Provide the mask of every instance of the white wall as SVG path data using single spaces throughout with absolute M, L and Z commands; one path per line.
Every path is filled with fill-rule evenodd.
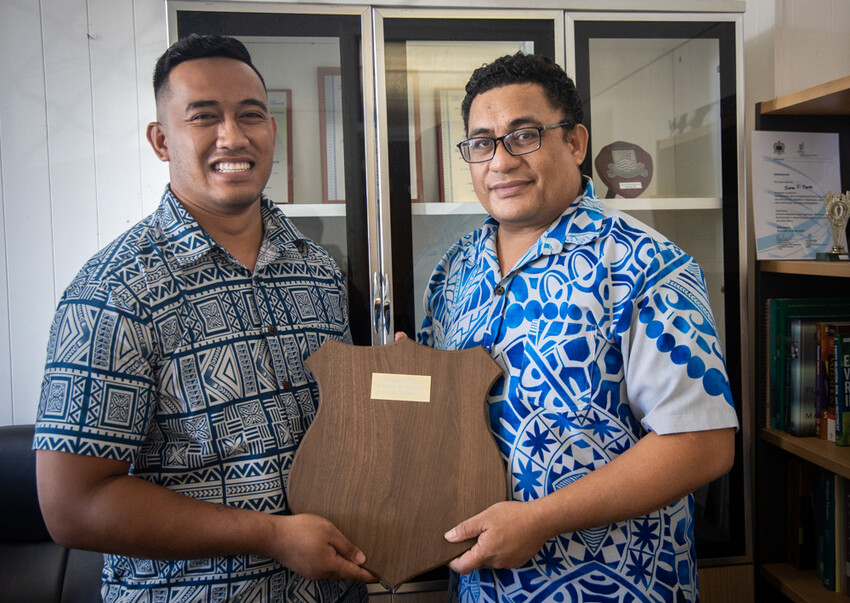
M 164 0 L 1 0 L 0 5 L 0 163 L 0 417 L 0 425 L 32 422 L 35 416 L 50 321 L 60 294 L 86 258 L 155 207 L 168 176 L 165 166 L 157 162 L 144 139 L 144 126 L 155 117 L 149 77 L 155 60 L 167 44 Z M 846 75 L 850 72 L 850 36 L 845 35 L 850 18 L 850 4 L 845 0 L 748 0 L 744 19 L 747 122 L 751 127 L 753 103 Z M 704 0 L 706 7 L 718 3 Z M 583 8 L 594 3 L 582 1 Z
M 162 0 L 4 0 L 0 5 L 0 124 L 0 202 L 2 206 L 0 261 L 0 424 L 30 423 L 35 417 L 50 321 L 60 294 L 88 257 L 155 207 L 168 174 L 151 153 L 144 138 L 144 126 L 155 117 L 150 81 L 153 64 L 166 45 L 165 9 Z

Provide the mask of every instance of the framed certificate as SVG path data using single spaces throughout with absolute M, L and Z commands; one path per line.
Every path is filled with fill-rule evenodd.
M 322 199 L 324 203 L 345 203 L 345 180 L 342 101 L 341 70 L 337 67 L 318 67 L 320 144 L 321 152 L 322 186 Z
M 287 89 L 268 89 L 269 109 L 277 124 L 277 137 L 274 154 L 272 171 L 268 182 L 263 192 L 273 202 L 281 204 L 288 204 L 293 202 L 292 157 L 292 147 L 291 90 Z
M 461 89 L 436 89 L 435 93 L 439 178 L 440 201 L 449 203 L 466 202 L 478 202 L 472 183 L 472 179 L 468 165 L 461 156 L 455 145 L 466 137 L 461 112 L 461 105 L 466 93 Z

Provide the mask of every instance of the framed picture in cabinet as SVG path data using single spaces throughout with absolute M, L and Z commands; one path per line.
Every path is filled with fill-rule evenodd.
M 277 136 L 273 161 L 272 172 L 263 193 L 275 203 L 288 204 L 293 202 L 292 134 L 291 136 L 292 122 L 291 116 L 292 110 L 292 94 L 290 89 L 269 89 L 268 93 L 270 114 L 274 117 L 277 127 Z
M 342 81 L 340 68 L 334 67 L 319 67 L 318 72 L 318 85 L 320 141 L 322 177 L 322 202 L 327 203 L 345 203 L 345 195 L 344 147 L 342 105 Z
M 474 203 L 478 201 L 474 191 L 469 167 L 463 159 L 455 145 L 465 138 L 465 130 L 461 113 L 461 106 L 465 93 L 463 89 L 443 89 L 435 90 L 437 148 L 438 152 L 439 183 L 440 201 L 449 203 L 466 202 Z

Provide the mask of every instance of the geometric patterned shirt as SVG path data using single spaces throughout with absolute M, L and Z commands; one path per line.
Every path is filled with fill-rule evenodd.
M 425 296 L 426 316 L 418 338 L 423 345 L 452 350 L 483 345 L 505 372 L 489 392 L 490 427 L 505 463 L 510 499 L 525 501 L 545 496 L 618 457 L 648 431 L 664 434 L 738 426 L 722 353 L 701 270 L 693 259 L 670 241 L 633 218 L 601 204 L 589 179 L 582 195 L 556 220 L 503 278 L 496 253 L 497 222 L 491 218 L 449 249 L 434 271 Z M 607 526 L 562 534 L 548 541 L 528 563 L 517 569 L 480 569 L 460 578 L 459 601 L 697 601 L 698 593 L 693 535 L 693 496 L 689 496 L 645 516 Z
M 330 255 L 295 229 L 281 211 L 264 197 L 261 204 L 264 237 L 253 273 L 210 238 L 167 188 L 159 208 L 90 259 L 63 294 L 51 328 L 34 447 L 131 462 L 131 474 L 184 495 L 211 502 L 273 514 L 289 514 L 285 490 L 294 452 L 317 410 L 318 386 L 302 362 L 330 338 L 350 343 L 344 279 Z M 312 582 L 261 555 L 238 555 L 206 559 L 163 561 L 105 555 L 103 596 L 105 601 L 179 602 L 234 601 L 311 601 L 366 600 L 364 585 L 337 581 Z

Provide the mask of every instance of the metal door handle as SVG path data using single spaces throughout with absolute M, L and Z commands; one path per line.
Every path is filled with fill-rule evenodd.
M 384 331 L 387 338 L 389 341 L 390 329 L 390 314 L 391 300 L 389 288 L 389 280 L 387 274 L 384 272 L 382 282 L 383 312 L 383 321 Z
M 373 331 L 379 334 L 381 333 L 381 320 L 382 290 L 379 273 L 374 271 L 373 276 L 372 288 L 373 300 L 373 314 L 372 318 L 373 322 Z

